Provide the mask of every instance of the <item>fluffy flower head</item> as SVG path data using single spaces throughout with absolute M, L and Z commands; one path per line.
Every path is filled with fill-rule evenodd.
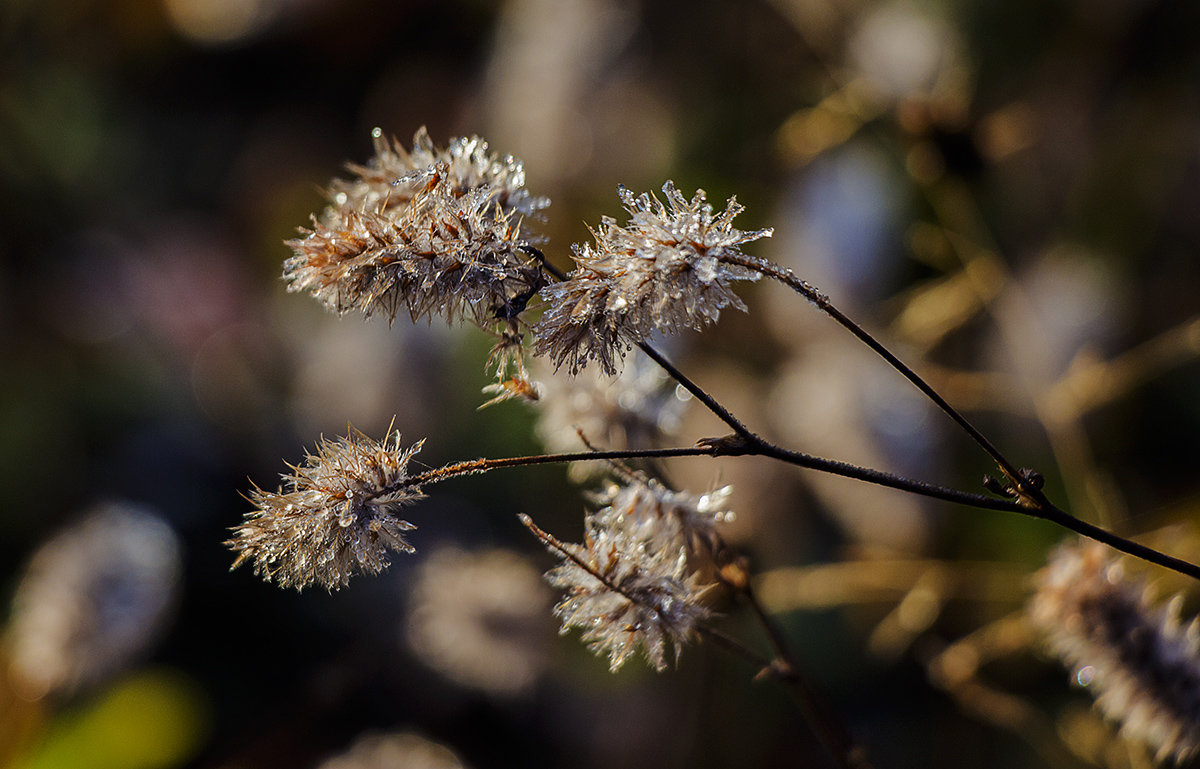
M 642 341 L 655 330 L 673 334 L 684 328 L 701 329 L 717 320 L 723 307 L 746 308 L 729 285 L 735 280 L 756 280 L 758 272 L 728 260 L 741 257 L 740 245 L 772 234 L 770 229 L 743 232 L 731 226 L 733 218 L 744 209 L 732 198 L 722 213 L 716 215 L 700 190 L 689 201 L 669 181 L 662 187 L 666 203 L 647 193 L 637 196 L 622 186 L 618 191 L 630 219 L 624 227 L 608 216 L 593 232 L 595 244 L 575 245 L 573 257 L 578 266 L 568 280 L 544 287 L 541 292 L 549 307 L 536 328 L 535 353 L 549 355 L 558 367 L 566 364 L 573 374 L 593 359 L 610 375 L 615 373 L 627 347 Z
M 549 590 L 535 567 L 517 552 L 499 549 L 471 552 L 449 547 L 438 550 L 425 559 L 412 586 L 406 633 L 411 648 L 424 663 L 462 685 L 498 696 L 513 696 L 528 692 L 548 665 L 546 650 L 548 638 L 542 621 L 550 604 Z
M 685 549 L 653 550 L 633 533 L 617 528 L 589 525 L 583 545 L 562 543 L 535 526 L 526 515 L 521 520 L 563 562 L 545 575 L 550 584 L 566 592 L 554 610 L 562 622 L 561 633 L 580 627 L 583 641 L 597 654 L 608 654 L 610 669 L 615 672 L 640 649 L 651 666 L 660 672 L 666 668 L 668 648 L 677 656 L 679 648 L 695 634 L 697 625 L 711 614 L 702 601 L 706 588 L 698 585 L 696 576 L 689 571 Z
M 376 157 L 366 166 L 350 166 L 357 178 L 332 182 L 328 193 L 331 204 L 299 238 L 287 242 L 294 254 L 284 264 L 284 277 L 292 291 L 307 291 L 338 314 L 357 309 L 368 315 L 382 311 L 391 321 L 405 309 L 413 320 L 438 314 L 451 322 L 464 318 L 481 325 L 512 319 L 545 282 L 541 267 L 521 232 L 522 219 L 548 204 L 524 190 L 524 173 L 519 161 L 486 153 L 486 144 L 477 137 L 454 140 L 447 150 L 435 149 L 423 131 L 417 133 L 412 153 L 376 135 Z
M 416 526 L 398 517 L 399 508 L 423 497 L 418 488 L 403 485 L 407 477 L 407 465 L 424 441 L 402 449 L 400 432 L 393 432 L 380 443 L 352 428 L 348 437 L 334 441 L 322 439 L 314 453 L 307 456 L 304 464 L 283 475 L 283 485 L 275 492 L 255 488 L 248 497 L 255 507 L 234 530 L 234 537 L 225 544 L 239 553 L 232 568 L 252 560 L 255 573 L 269 581 L 301 589 L 314 583 L 331 590 L 345 586 L 356 571 L 377 574 L 388 566 L 388 551 L 413 552 L 403 534 Z
M 11 681 L 25 697 L 35 699 L 51 693 L 66 693 L 98 682 L 121 669 L 155 638 L 175 601 L 181 569 L 180 543 L 174 531 L 155 514 L 126 503 L 104 505 L 45 543 L 34 556 L 16 590 L 6 641 L 11 659 Z
M 656 550 L 684 550 L 690 555 L 705 548 L 696 546 L 712 541 L 718 524 L 734 519 L 735 515 L 728 505 L 733 486 L 726 486 L 701 495 L 670 490 L 656 480 L 632 475 L 621 483 L 612 483 L 595 497 L 595 501 L 604 506 L 591 516 L 594 524 L 601 529 L 621 528 Z
M 1159 758 L 1182 762 L 1200 752 L 1200 626 L 1195 622 L 1185 630 L 1179 625 L 1177 601 L 1164 608 L 1152 605 L 1143 586 L 1125 579 L 1119 566 L 1102 546 L 1091 542 L 1061 547 L 1038 576 L 1037 591 L 1028 609 L 1033 623 L 1046 633 L 1051 649 L 1072 669 L 1076 680 L 1089 687 L 1101 712 L 1118 723 L 1124 736 L 1148 745 Z

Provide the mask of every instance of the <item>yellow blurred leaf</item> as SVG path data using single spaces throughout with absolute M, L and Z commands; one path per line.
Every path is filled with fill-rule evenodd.
M 120 681 L 80 708 L 67 712 L 51 723 L 43 740 L 23 759 L 16 762 L 13 769 L 163 769 L 181 764 L 194 754 L 205 732 L 207 718 L 204 698 L 196 684 L 177 672 L 161 669 L 137 673 Z

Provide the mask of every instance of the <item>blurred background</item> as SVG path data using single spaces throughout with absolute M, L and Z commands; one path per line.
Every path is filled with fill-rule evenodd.
M 870 0 L 395 0 L 5 0 L 0 10 L 0 540 L 0 765 L 19 767 L 666 767 L 827 766 L 786 692 L 716 647 L 687 647 L 677 670 L 656 675 L 637 662 L 613 676 L 572 637 L 558 638 L 542 573 L 552 562 L 515 519 L 522 511 L 568 542 L 581 536 L 587 476 L 547 466 L 449 482 L 411 513 L 418 552 L 336 594 L 285 592 L 229 567 L 228 531 L 248 509 L 249 478 L 265 487 L 319 439 L 355 427 L 380 438 L 392 420 L 411 440 L 427 437 L 424 463 L 529 452 L 572 436 L 579 419 L 512 403 L 478 411 L 490 338 L 476 329 L 334 317 L 278 280 L 287 240 L 324 204 L 320 189 L 348 163 L 368 160 L 374 126 L 405 143 L 423 125 L 437 144 L 476 133 L 525 162 L 530 190 L 554 201 L 536 228 L 559 266 L 603 214 L 622 218 L 615 187 L 705 189 L 714 206 L 737 194 L 740 229 L 776 228 L 746 250 L 794 268 L 922 372 L 1018 463 L 1044 473 L 1051 497 L 1078 514 L 1196 562 L 1200 505 L 1200 215 L 1200 5 L 1180 0 L 877 2 Z M 750 555 L 764 596 L 810 675 L 880 767 L 1150 766 L 1145 751 L 1118 741 L 1021 620 L 1029 579 L 1064 532 L 1017 517 L 956 508 L 757 460 L 671 463 L 671 482 L 697 492 L 733 483 L 731 538 Z M 989 462 L 904 382 L 796 296 L 775 285 L 743 287 L 750 313 L 728 312 L 714 330 L 665 342 L 672 358 L 751 425 L 791 447 L 976 491 Z M 648 419 L 672 446 L 719 432 L 712 417 L 665 398 Z M 722 626 L 765 652 L 765 641 L 735 605 Z M 1144 569 L 1163 594 L 1192 588 L 1185 612 L 1197 611 L 1193 585 Z

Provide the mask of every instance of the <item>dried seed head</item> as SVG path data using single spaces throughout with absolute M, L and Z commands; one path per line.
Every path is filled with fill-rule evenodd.
M 380 311 L 392 320 L 405 309 L 413 320 L 440 315 L 450 322 L 465 318 L 482 326 L 510 319 L 545 282 L 540 262 L 523 249 L 531 242 L 521 234 L 522 217 L 548 204 L 523 190 L 524 174 L 518 161 L 486 154 L 486 144 L 477 138 L 455 140 L 447 150 L 435 150 L 424 133 L 419 131 L 412 154 L 377 136 L 375 158 L 366 167 L 352 166 L 358 177 L 350 181 L 334 180 L 329 191 L 331 204 L 302 237 L 287 242 L 295 254 L 284 263 L 284 277 L 292 291 L 307 291 L 338 314 L 357 309 L 369 315 Z
M 542 620 L 550 604 L 550 594 L 537 569 L 524 557 L 509 550 L 464 551 L 454 547 L 437 550 L 422 563 L 413 586 L 405 633 L 413 650 L 423 662 L 462 685 L 499 696 L 517 696 L 533 687 L 548 664 L 546 628 Z
M 583 374 L 576 376 L 538 372 L 538 378 L 546 382 L 546 396 L 541 400 L 536 430 L 539 437 L 548 450 L 555 452 L 577 451 L 581 448 L 580 433 L 593 444 L 616 449 L 639 449 L 659 447 L 677 432 L 690 397 L 676 398 L 676 387 L 663 370 L 638 351 L 634 353 L 628 364 L 615 379 Z M 573 480 L 585 480 L 607 471 L 601 462 L 576 462 L 569 465 Z
M 707 551 L 716 534 L 717 524 L 734 519 L 735 515 L 727 504 L 733 486 L 726 486 L 701 495 L 672 491 L 653 479 L 632 474 L 621 483 L 612 483 L 593 499 L 603 507 L 591 516 L 592 524 L 599 529 L 621 529 L 654 550 L 675 551 L 683 548 L 691 558 Z
M 388 566 L 388 551 L 413 552 L 403 534 L 416 526 L 398 517 L 400 508 L 424 497 L 418 488 L 404 485 L 409 460 L 422 446 L 423 440 L 404 450 L 399 432 L 393 432 L 380 443 L 351 428 L 348 437 L 333 441 L 321 440 L 314 454 L 308 455 L 303 466 L 293 466 L 292 473 L 283 475 L 283 486 L 273 493 L 256 487 L 248 497 L 255 507 L 234 530 L 234 537 L 225 544 L 239 553 L 232 568 L 253 560 L 254 572 L 268 581 L 301 589 L 315 583 L 331 590 L 345 586 L 356 571 L 377 574 Z
M 1180 763 L 1200 751 L 1200 626 L 1195 622 L 1185 630 L 1179 625 L 1177 601 L 1164 608 L 1153 606 L 1143 585 L 1125 580 L 1118 563 L 1101 544 L 1077 543 L 1060 547 L 1037 577 L 1037 590 L 1028 608 L 1032 622 L 1046 634 L 1051 648 L 1073 671 L 1075 679 L 1091 691 L 1101 712 L 1120 724 L 1122 735 L 1150 746 L 1159 760 L 1169 758 Z
M 181 569 L 179 540 L 171 528 L 154 514 L 128 504 L 112 504 L 97 509 L 79 523 L 61 532 L 37 550 L 16 590 L 7 640 L 12 659 L 12 680 L 24 696 L 34 699 L 53 693 L 65 693 L 96 682 L 117 671 L 153 640 L 173 605 Z
M 702 600 L 707 588 L 697 585 L 697 577 L 689 572 L 685 550 L 655 550 L 634 535 L 619 528 L 598 527 L 589 522 L 584 545 L 564 543 L 543 532 L 524 514 L 520 519 L 563 562 L 545 575 L 550 584 L 567 592 L 554 609 L 562 622 L 561 633 L 580 627 L 583 641 L 596 653 L 608 655 L 611 670 L 615 672 L 640 649 L 656 671 L 665 670 L 668 648 L 677 659 L 679 648 L 694 636 L 698 624 L 711 615 Z
M 347 751 L 320 764 L 319 769 L 393 769 L 398 766 L 407 769 L 464 769 L 465 765 L 452 750 L 409 731 L 389 734 L 367 734 L 359 737 Z
M 684 328 L 701 329 L 717 320 L 723 307 L 746 308 L 729 286 L 733 280 L 756 280 L 759 273 L 725 260 L 740 255 L 741 244 L 771 235 L 771 229 L 743 232 L 732 227 L 732 220 L 743 208 L 732 198 L 722 213 L 716 216 L 701 190 L 689 201 L 668 181 L 663 188 L 666 204 L 646 193 L 636 197 L 624 187 L 618 192 L 631 219 L 626 227 L 607 216 L 593 233 L 595 244 L 575 245 L 573 256 L 578 266 L 568 280 L 541 289 L 549 306 L 536 328 L 535 353 L 549 355 L 558 367 L 565 365 L 574 374 L 590 360 L 596 360 L 607 374 L 614 374 L 626 349 L 657 331 L 673 334 Z
M 494 191 L 494 202 L 498 207 L 525 217 L 536 216 L 551 203 L 548 198 L 532 196 L 525 187 L 526 180 L 523 164 L 515 158 L 488 152 L 488 143 L 478 136 L 454 138 L 444 150 L 435 146 L 423 126 L 414 134 L 412 150 L 408 152 L 396 139 L 389 140 L 378 127 L 372 133 L 375 154 L 366 165 L 351 164 L 347 168 L 355 175 L 351 180 L 336 179 L 331 182 L 328 196 L 335 207 L 359 211 L 385 211 L 404 207 L 422 188 L 430 171 L 439 165 L 445 165 L 452 192 L 460 197 L 472 190 L 484 188 Z

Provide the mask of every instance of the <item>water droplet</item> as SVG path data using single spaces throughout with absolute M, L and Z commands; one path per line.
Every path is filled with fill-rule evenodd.
M 1084 687 L 1089 686 L 1094 679 L 1096 672 L 1094 666 L 1088 665 L 1081 668 L 1078 672 L 1076 678 L 1079 685 Z

